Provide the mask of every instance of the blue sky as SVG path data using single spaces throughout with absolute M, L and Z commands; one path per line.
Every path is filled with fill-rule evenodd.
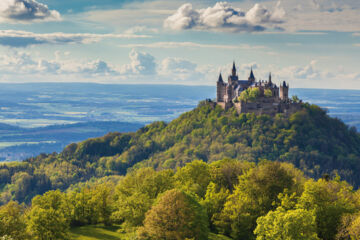
M 240 78 L 247 79 L 250 67 L 254 68 L 257 79 L 265 79 L 270 71 L 275 81 L 288 81 L 292 87 L 360 89 L 360 0 L 284 0 L 280 1 L 266 0 L 257 1 L 251 0 L 221 2 L 210 0 L 193 1 L 163 0 L 147 1 L 112 0 L 0 0 L 0 82 L 84 82 L 150 84 L 178 84 L 213 85 L 219 73 L 228 74 L 233 60 L 236 61 Z

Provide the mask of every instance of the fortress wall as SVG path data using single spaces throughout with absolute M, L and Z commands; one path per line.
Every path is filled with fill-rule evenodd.
M 222 102 L 217 102 L 217 106 L 218 105 L 221 107 L 225 110 L 226 110 L 232 107 L 234 105 L 230 102 L 228 103 Z
M 286 102 L 280 101 L 274 98 L 260 98 L 255 102 L 251 102 L 245 103 L 247 102 L 232 103 L 218 102 L 217 104 L 221 106 L 224 109 L 228 109 L 234 106 L 238 114 L 245 113 L 253 113 L 257 115 L 266 114 L 272 116 L 276 115 L 278 113 L 283 113 L 288 116 L 300 110 L 301 110 L 301 103 Z

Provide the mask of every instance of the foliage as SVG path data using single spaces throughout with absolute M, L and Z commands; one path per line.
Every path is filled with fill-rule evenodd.
M 195 161 L 177 169 L 176 173 L 172 170 L 164 170 L 156 171 L 151 168 L 140 168 L 129 173 L 124 177 L 116 181 L 111 177 L 74 186 L 66 192 L 50 191 L 35 197 L 29 207 L 12 202 L 0 207 L 0 232 L 5 238 L 20 239 L 67 239 L 71 238 L 96 239 L 136 239 L 178 239 L 250 239 L 321 239 L 326 240 L 339 239 L 357 239 L 359 230 L 360 191 L 354 192 L 351 186 L 337 177 L 333 178 L 326 176 L 322 179 L 317 180 L 305 178 L 302 172 L 289 163 L 272 162 L 264 160 L 257 164 L 231 159 L 225 159 L 211 163 Z M 90 235 L 83 232 L 88 230 L 94 234 Z
M 6 236 L 8 237 L 4 239 L 8 239 L 10 238 L 15 240 L 20 239 L 24 239 L 27 237 L 26 232 L 26 225 L 25 220 L 22 215 L 24 214 L 24 207 L 15 202 L 11 201 L 9 203 L 5 205 L 0 207 L 0 236 Z
M 280 207 L 273 211 L 268 212 L 266 216 L 260 217 L 257 220 L 257 226 L 254 232 L 257 235 L 256 240 L 280 240 L 285 239 L 308 240 L 319 240 L 316 232 L 315 217 L 313 212 L 302 209 L 289 210 L 287 211 L 281 207 Z
M 203 198 L 206 192 L 207 188 L 210 181 L 210 177 L 209 166 L 204 162 L 197 160 L 195 160 L 184 167 L 178 170 L 175 176 L 176 184 L 178 188 L 182 188 L 186 191 L 196 193 L 199 198 Z
M 77 144 L 71 144 L 64 149 L 62 153 L 43 154 L 20 163 L 14 163 L 0 165 L 0 177 L 4 182 L 0 189 L 2 192 L 0 201 L 4 203 L 13 200 L 29 203 L 34 196 L 52 189 L 66 190 L 71 185 L 97 178 L 115 175 L 124 175 L 130 169 L 135 169 L 149 166 L 158 169 L 175 169 L 197 159 L 206 162 L 213 162 L 226 158 L 245 160 L 249 162 L 258 162 L 264 159 L 275 161 L 289 162 L 304 171 L 307 176 L 318 178 L 325 173 L 332 175 L 338 174 L 356 187 L 360 182 L 360 177 L 356 172 L 360 171 L 360 138 L 355 129 L 349 128 L 339 120 L 328 117 L 325 111 L 314 105 L 303 104 L 303 109 L 289 117 L 280 114 L 274 117 L 264 115 L 242 114 L 238 115 L 234 109 L 224 111 L 219 107 L 215 107 L 207 102 L 203 102 L 195 109 L 182 115 L 168 124 L 163 122 L 155 122 L 139 130 L 135 133 L 111 133 L 103 137 L 91 139 Z M 201 189 L 203 195 L 207 190 Z
M 313 239 L 357 239 L 359 226 L 360 192 L 354 192 L 350 184 L 357 187 L 360 182 L 360 148 L 360 136 L 353 128 L 349 128 L 339 120 L 331 118 L 317 106 L 304 104 L 302 110 L 288 117 L 281 114 L 271 117 L 266 115 L 242 114 L 238 115 L 234 109 L 225 110 L 203 101 L 196 109 L 182 115 L 170 123 L 156 122 L 145 127 L 134 133 L 111 133 L 103 137 L 69 145 L 61 153 L 43 154 L 20 163 L 0 164 L 1 195 L 0 220 L 0 237 L 16 239 L 68 239 L 70 228 L 100 224 L 111 230 L 111 225 L 118 226 L 123 238 L 134 239 L 136 231 L 141 238 L 164 238 L 159 229 L 170 231 L 167 221 L 174 220 L 173 225 L 180 224 L 185 229 L 169 232 L 172 237 L 177 234 L 182 237 L 204 239 L 211 230 L 210 239 L 219 234 L 219 238 L 250 239 L 272 238 L 266 234 L 273 232 L 275 238 L 301 239 L 298 234 Z M 180 198 L 183 208 L 179 209 L 177 203 Z M 288 230 L 279 230 L 279 225 Z M 340 177 L 350 182 L 340 181 Z M 176 210 L 182 214 L 176 215 Z M 294 226 L 299 226 L 296 232 Z
M 241 101 L 248 102 L 254 102 L 260 95 L 260 89 L 257 87 L 253 88 L 249 88 L 244 91 L 242 91 L 239 97 L 240 102 Z
M 293 95 L 292 97 L 292 101 L 294 101 L 296 103 L 300 102 L 300 100 L 297 95 Z
M 341 225 L 341 219 L 345 214 L 354 213 L 359 208 L 352 192 L 352 187 L 345 182 L 341 182 L 336 180 L 330 181 L 322 179 L 315 181 L 310 181 L 306 182 L 304 191 L 298 202 L 298 207 L 315 212 L 318 235 L 321 239 L 334 239 Z
M 251 170 L 239 178 L 239 183 L 235 188 L 233 194 L 229 196 L 220 215 L 218 220 L 215 223 L 221 231 L 227 235 L 231 235 L 234 239 L 254 239 L 253 232 L 256 226 L 256 219 L 274 208 L 274 203 L 277 199 L 278 194 L 282 193 L 286 189 L 294 189 L 294 182 L 291 175 L 284 169 L 282 168 L 280 163 L 273 163 L 267 162 Z
M 69 239 L 68 232 L 68 226 L 66 223 L 66 218 L 61 212 L 52 208 L 48 209 L 39 208 L 41 207 L 37 206 L 32 208 L 32 210 L 29 215 L 30 219 L 28 225 L 28 229 L 32 236 L 32 239 L 36 239 L 40 240 L 47 239 Z
M 66 213 L 64 213 L 64 195 L 59 191 L 50 191 L 44 195 L 35 197 L 32 202 L 32 207 L 29 216 L 28 229 L 32 236 L 32 239 L 37 239 L 41 240 L 46 239 L 69 239 L 68 231 L 69 229 L 68 222 L 66 217 Z
M 117 223 L 123 223 L 123 227 L 128 230 L 142 225 L 145 218 L 145 214 L 151 207 L 158 195 L 174 187 L 173 171 L 167 170 L 156 172 L 150 168 L 144 168 L 129 174 L 122 180 L 121 180 L 116 188 L 115 194 L 116 204 L 115 202 L 116 210 L 113 212 L 112 217 Z
M 269 89 L 265 89 L 264 92 L 264 96 L 269 98 L 270 97 L 274 96 L 273 95 L 272 91 Z
M 182 239 L 194 239 L 203 240 L 208 239 L 208 232 L 209 234 L 208 223 L 206 213 L 199 203 L 189 195 L 182 191 L 175 189 L 166 192 L 161 196 L 157 202 L 146 215 L 144 223 L 144 227 L 138 230 L 139 238 L 142 239 L 165 239 L 173 240 Z

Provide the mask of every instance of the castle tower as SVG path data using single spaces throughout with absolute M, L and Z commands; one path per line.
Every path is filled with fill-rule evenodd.
M 272 86 L 272 80 L 271 71 L 269 74 L 269 82 L 268 80 L 269 86 Z
M 235 60 L 233 63 L 232 72 L 232 76 L 235 77 L 236 75 L 236 71 Z
M 250 75 L 248 79 L 248 81 L 253 83 L 254 81 L 255 83 L 255 77 L 251 66 L 251 70 Z
M 237 75 L 236 70 L 235 62 L 233 62 L 233 65 L 231 75 L 229 75 L 228 80 L 228 84 L 231 85 L 236 84 L 236 83 L 238 79 Z
M 226 90 L 225 102 L 229 103 L 231 102 L 233 97 L 232 94 L 232 87 L 231 85 L 227 85 Z
M 287 82 L 283 81 L 283 84 L 280 85 L 280 99 L 283 100 L 288 100 L 288 95 L 289 85 L 285 83 Z
M 217 102 L 224 102 L 224 96 L 226 91 L 225 90 L 225 84 L 222 77 L 221 73 L 220 72 L 219 77 L 217 83 Z

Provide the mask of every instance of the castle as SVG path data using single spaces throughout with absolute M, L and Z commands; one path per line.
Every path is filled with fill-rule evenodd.
M 252 68 L 248 80 L 239 80 L 236 69 L 235 63 L 234 61 L 231 74 L 228 78 L 228 83 L 224 82 L 221 73 L 220 74 L 217 83 L 217 95 L 216 104 L 226 110 L 234 106 L 238 113 L 254 113 L 258 115 L 263 114 L 274 115 L 278 113 L 283 113 L 287 115 L 291 114 L 297 111 L 301 108 L 301 101 L 294 101 L 289 98 L 289 85 L 284 81 L 279 87 L 272 82 L 272 77 L 270 72 L 268 81 L 262 80 L 256 81 Z

